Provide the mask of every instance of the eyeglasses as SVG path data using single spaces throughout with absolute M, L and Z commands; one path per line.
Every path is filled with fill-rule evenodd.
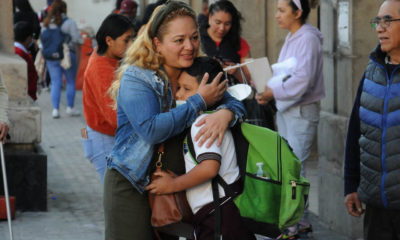
M 385 17 L 381 18 L 377 17 L 370 21 L 372 28 L 376 29 L 378 26 L 379 25 L 383 28 L 387 28 L 389 27 L 391 22 L 398 21 L 400 21 L 400 19 L 393 19 Z

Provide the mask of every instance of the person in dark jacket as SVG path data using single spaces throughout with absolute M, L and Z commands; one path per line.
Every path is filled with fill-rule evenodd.
M 400 11 L 400 0 L 387 0 L 382 3 L 378 15 L 371 22 L 377 33 L 379 40 L 379 44 L 371 54 L 369 63 L 360 82 L 352 112 L 350 117 L 345 154 L 345 204 L 350 215 L 360 217 L 364 212 L 361 202 L 366 204 L 364 223 L 364 240 L 379 239 L 400 239 L 400 150 L 399 146 L 400 136 Z
M 157 7 L 167 2 L 167 0 L 158 0 L 157 2 L 150 4 L 147 5 L 144 11 L 144 14 L 142 19 L 142 23 L 143 25 L 148 23 L 152 14 L 156 7 Z
M 37 52 L 38 52 L 38 46 L 36 42 L 38 39 L 40 35 L 41 29 L 38 16 L 34 11 L 31 6 L 30 2 L 27 0 L 13 0 L 14 11 L 13 20 L 14 24 L 19 23 L 17 22 L 23 21 L 29 23 L 30 27 L 32 30 L 33 34 L 34 44 L 32 44 L 28 50 L 32 53 L 33 60 L 35 60 Z
M 202 0 L 202 10 L 198 15 L 197 21 L 201 29 L 202 26 L 207 26 L 208 22 L 208 17 L 209 5 L 209 1 L 207 0 Z
M 202 50 L 210 57 L 212 57 L 218 60 L 224 68 L 239 63 L 243 63 L 246 59 L 251 57 L 250 50 L 250 46 L 245 39 L 241 37 L 241 20 L 243 20 L 241 14 L 233 4 L 233 3 L 227 0 L 220 0 L 210 5 L 208 16 L 208 24 L 200 24 L 200 33 L 202 46 Z M 250 79 L 248 71 L 244 70 L 243 72 L 246 79 L 242 79 L 242 75 L 238 68 L 233 69 L 228 71 L 228 74 L 232 75 L 234 80 L 230 84 L 235 84 L 238 82 L 242 82 Z
M 30 24 L 24 21 L 20 21 L 14 25 L 14 50 L 15 54 L 19 55 L 23 59 L 24 59 L 27 64 L 28 89 L 28 95 L 35 101 L 37 98 L 36 92 L 37 92 L 38 73 L 37 72 L 32 58 L 31 53 L 28 49 L 33 45 L 33 32 Z

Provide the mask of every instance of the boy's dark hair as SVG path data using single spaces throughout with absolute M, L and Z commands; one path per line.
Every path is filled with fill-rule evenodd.
M 98 44 L 98 48 L 97 53 L 100 55 L 104 54 L 107 50 L 108 46 L 106 42 L 106 37 L 109 36 L 114 40 L 122 35 L 127 31 L 130 29 L 134 29 L 134 28 L 129 18 L 119 14 L 110 14 L 105 18 L 96 34 L 96 39 Z
M 221 66 L 218 61 L 212 58 L 208 57 L 198 57 L 196 58 L 195 58 L 193 63 L 190 67 L 183 69 L 183 71 L 196 78 L 199 84 L 200 84 L 201 81 L 205 73 L 209 73 L 209 77 L 207 83 L 211 83 L 216 76 L 221 72 L 223 72 L 223 70 Z M 220 101 L 211 106 L 207 106 L 207 110 L 213 110 L 220 105 Z M 220 82 L 224 81 L 224 77 L 221 77 Z
M 200 83 L 205 73 L 209 73 L 209 78 L 207 83 L 211 83 L 214 78 L 219 74 L 217 73 L 223 72 L 223 70 L 221 66 L 218 61 L 212 58 L 208 57 L 199 57 L 195 58 L 193 63 L 190 67 L 183 69 L 183 71 L 196 78 L 198 82 L 199 83 Z M 224 80 L 222 76 L 220 81 Z
M 19 21 L 21 22 L 17 22 L 14 26 L 14 40 L 17 42 L 23 42 L 30 36 L 34 37 L 33 36 L 33 32 L 32 25 L 29 23 L 25 21 Z

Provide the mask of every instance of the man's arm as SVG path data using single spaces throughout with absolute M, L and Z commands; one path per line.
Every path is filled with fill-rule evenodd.
M 360 100 L 362 90 L 365 77 L 365 74 L 361 80 L 358 88 L 356 98 L 353 107 L 349 122 L 347 137 L 346 141 L 345 156 L 344 178 L 345 182 L 345 204 L 349 214 L 356 217 L 360 217 L 363 212 L 361 204 L 357 194 L 357 189 L 359 185 L 360 179 L 360 147 L 358 142 L 360 135 L 360 120 L 359 116 Z

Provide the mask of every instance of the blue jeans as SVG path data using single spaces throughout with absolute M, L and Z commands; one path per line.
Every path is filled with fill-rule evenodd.
M 107 165 L 106 157 L 111 151 L 113 147 L 115 139 L 113 136 L 106 135 L 96 131 L 87 126 L 87 131 L 88 139 L 82 138 L 82 142 L 84 150 L 85 157 L 93 164 L 96 170 L 99 175 L 101 182 L 104 183 L 104 176 Z
M 71 67 L 67 70 L 63 69 L 60 64 L 62 60 L 46 60 L 46 65 L 50 75 L 51 81 L 51 97 L 54 110 L 55 109 L 59 109 L 60 95 L 61 97 L 62 79 L 64 73 L 67 82 L 66 86 L 66 90 L 67 106 L 72 108 L 74 106 L 75 90 L 77 70 L 78 66 L 77 65 L 76 56 L 71 50 L 70 54 L 71 58 Z

